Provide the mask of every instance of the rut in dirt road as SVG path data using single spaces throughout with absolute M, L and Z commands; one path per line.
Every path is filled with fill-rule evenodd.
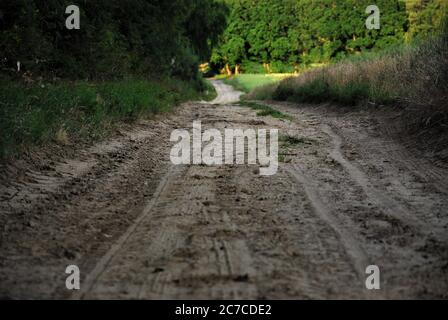
M 0 295 L 8 297 L 37 297 L 87 299 L 127 298 L 150 299 L 207 299 L 398 298 L 446 297 L 448 290 L 447 194 L 438 188 L 438 181 L 419 179 L 418 169 L 401 165 L 403 160 L 412 161 L 412 157 L 388 140 L 387 148 L 375 149 L 385 144 L 383 139 L 357 127 L 355 119 L 340 119 L 309 108 L 271 103 L 273 107 L 291 116 L 291 120 L 257 116 L 256 112 L 237 103 L 241 94 L 219 81 L 213 81 L 219 95 L 213 103 L 187 103 L 167 118 L 147 122 L 111 141 L 85 151 L 82 158 L 65 162 L 78 164 L 68 175 L 54 176 L 51 184 L 36 196 L 35 185 L 21 181 L 10 184 L 8 192 L 17 187 L 21 196 L 1 206 L 9 214 L 26 211 L 34 226 L 21 226 L 22 220 L 10 222 L 2 234 Z M 280 168 L 275 176 L 259 176 L 259 165 L 226 165 L 216 166 L 190 165 L 174 166 L 169 159 L 171 130 L 190 129 L 194 120 L 200 120 L 204 129 L 278 129 L 280 134 Z M 65 289 L 64 267 L 69 264 L 78 264 L 82 273 L 81 290 L 73 295 Z M 367 265 L 377 265 L 381 271 L 381 290 L 371 291 L 365 287 Z M 37 210 L 32 204 L 51 198 Z M 51 173 L 34 172 L 40 178 Z M 21 233 L 12 233 L 20 227 Z

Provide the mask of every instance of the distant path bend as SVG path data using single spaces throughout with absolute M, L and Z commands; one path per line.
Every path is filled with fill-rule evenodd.
M 226 84 L 221 80 L 210 80 L 211 84 L 212 83 L 216 90 L 218 95 L 216 99 L 212 101 L 211 100 L 211 104 L 225 104 L 237 102 L 241 99 L 240 98 L 244 93 L 240 91 L 236 91 L 232 86 Z

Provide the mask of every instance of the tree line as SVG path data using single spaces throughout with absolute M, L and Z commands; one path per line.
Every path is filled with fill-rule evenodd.
M 158 77 L 173 76 L 186 80 L 196 79 L 198 62 L 209 59 L 212 49 L 226 25 L 227 5 L 213 0 L 80 0 L 75 3 L 79 8 L 81 25 L 79 30 L 68 30 L 65 25 L 66 7 L 74 3 L 66 0 L 2 0 L 0 6 L 0 67 L 2 76 L 13 76 L 17 74 L 16 65 L 20 60 L 22 73 L 33 76 L 75 79 L 102 80 L 121 78 L 131 75 Z
M 406 2 L 399 0 L 378 0 L 373 2 L 381 9 L 381 28 L 377 30 L 368 30 L 365 24 L 367 16 L 366 9 L 373 1 L 366 0 L 224 0 L 231 10 L 228 27 L 220 38 L 220 43 L 214 51 L 211 59 L 212 67 L 217 70 L 224 68 L 228 73 L 244 71 L 249 73 L 278 72 L 292 72 L 304 66 L 326 63 L 339 60 L 350 55 L 372 50 L 379 50 L 402 44 L 405 40 L 420 34 L 428 34 L 439 21 L 446 7 L 444 0 L 410 0 Z
M 292 72 L 305 66 L 339 60 L 351 55 L 370 50 L 379 50 L 403 43 L 414 37 L 430 33 L 441 20 L 447 4 L 446 0 L 376 0 L 375 4 L 381 9 L 381 30 L 368 30 L 365 25 L 367 15 L 364 9 L 373 2 L 369 0 L 128 0 L 79 0 L 75 3 L 81 10 L 81 30 L 69 30 L 65 27 L 66 7 L 74 2 L 69 0 L 1 0 L 0 5 L 0 76 L 18 76 L 16 63 L 20 61 L 22 74 L 57 78 L 105 80 L 125 77 L 131 75 L 156 77 L 173 76 L 186 80 L 197 79 L 197 67 L 200 62 L 210 61 L 216 71 L 224 69 L 229 73 L 242 71 L 250 73 L 277 72 Z

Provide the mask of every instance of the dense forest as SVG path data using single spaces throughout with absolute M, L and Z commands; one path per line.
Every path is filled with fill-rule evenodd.
M 377 30 L 368 30 L 365 25 L 367 15 L 365 11 L 372 1 L 364 0 L 225 0 L 231 10 L 228 27 L 220 40 L 220 45 L 213 51 L 212 64 L 217 70 L 226 67 L 228 73 L 243 71 L 248 73 L 269 72 L 292 72 L 303 66 L 326 63 L 340 60 L 350 55 L 373 50 L 377 51 L 399 45 L 413 38 L 426 35 L 439 25 L 447 2 L 443 0 L 410 0 L 406 2 L 397 0 L 382 0 L 374 1 L 381 11 L 381 28 Z
M 371 1 L 367 0 L 151 0 L 138 0 L 120 1 L 116 0 L 78 1 L 81 12 L 82 27 L 78 30 L 67 30 L 64 23 L 65 9 L 72 2 L 64 0 L 33 1 L 25 0 L 3 0 L 0 7 L 0 30 L 1 74 L 15 74 L 17 60 L 21 62 L 22 70 L 34 74 L 43 74 L 75 79 L 113 79 L 131 75 L 175 76 L 189 80 L 197 76 L 196 68 L 199 62 L 211 61 L 213 67 L 217 70 L 227 67 L 227 71 L 254 73 L 261 72 L 292 72 L 303 66 L 326 63 L 340 60 L 349 55 L 371 50 L 381 50 L 429 33 L 440 23 L 447 2 L 443 0 L 379 0 L 374 2 L 381 9 L 381 29 L 369 31 L 365 26 L 366 15 L 365 10 Z
M 92 1 L 82 0 L 76 2 L 80 9 L 80 30 L 68 30 L 65 25 L 66 9 L 74 1 L 60 0 L 2 0 L 0 7 L 0 36 L 1 68 L 2 74 L 15 74 L 17 61 L 21 62 L 23 72 L 28 72 L 32 75 L 42 75 L 76 79 L 99 79 L 103 80 L 120 78 L 129 75 L 174 76 L 189 80 L 197 76 L 197 63 L 201 60 L 207 60 L 211 49 L 225 26 L 227 9 L 224 4 L 208 0 L 98 0 Z

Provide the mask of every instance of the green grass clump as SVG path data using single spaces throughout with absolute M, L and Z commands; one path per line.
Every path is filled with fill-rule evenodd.
M 275 84 L 285 78 L 290 76 L 290 74 L 242 74 L 231 77 L 223 79 L 225 83 L 233 86 L 237 90 L 248 93 L 255 89 L 255 88 L 271 84 Z
M 99 83 L 73 82 L 29 84 L 7 80 L 0 81 L 0 158 L 16 153 L 22 146 L 35 145 L 57 140 L 61 135 L 71 141 L 95 140 L 102 137 L 120 121 L 133 121 L 138 118 L 168 111 L 175 105 L 183 101 L 199 98 L 198 94 L 191 84 L 177 80 L 163 80 L 157 81 L 128 79 L 119 81 Z
M 254 102 L 250 101 L 243 101 L 239 103 L 241 104 L 240 105 L 248 107 L 254 110 L 257 110 L 257 116 L 271 116 L 278 119 L 285 119 L 289 120 L 293 119 L 290 116 L 272 108 L 272 107 Z

